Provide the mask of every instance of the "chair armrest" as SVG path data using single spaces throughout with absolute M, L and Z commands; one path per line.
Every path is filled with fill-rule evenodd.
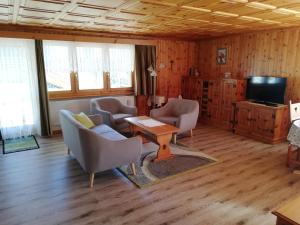
M 180 115 L 179 118 L 178 126 L 180 129 L 180 131 L 187 131 L 195 128 L 197 123 L 198 117 L 198 113 L 196 112 L 190 112 L 192 113 L 188 113 Z
M 114 126 L 115 125 L 112 115 L 112 113 L 108 111 L 101 110 L 100 108 L 96 107 L 92 109 L 92 113 L 95 114 L 100 114 L 102 116 L 102 120 L 104 124 L 106 124 L 110 126 Z
M 126 114 L 130 114 L 134 116 L 138 115 L 137 114 L 137 108 L 135 107 L 129 106 L 122 104 L 121 104 L 120 108 L 121 112 Z
M 153 108 L 150 112 L 150 117 L 158 117 L 163 116 L 168 114 L 168 109 L 167 105 L 164 106 L 160 108 L 154 109 Z
M 102 124 L 103 122 L 103 118 L 100 114 L 97 114 L 93 115 L 88 115 L 88 116 L 96 126 Z

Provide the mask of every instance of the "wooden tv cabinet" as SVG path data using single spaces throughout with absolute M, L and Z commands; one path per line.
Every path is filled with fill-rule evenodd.
M 247 101 L 236 102 L 235 117 L 235 124 L 234 129 L 235 133 L 259 140 L 268 143 L 273 144 L 282 142 L 286 140 L 287 135 L 289 127 L 288 105 L 279 105 L 276 107 L 268 106 L 261 104 L 251 102 Z

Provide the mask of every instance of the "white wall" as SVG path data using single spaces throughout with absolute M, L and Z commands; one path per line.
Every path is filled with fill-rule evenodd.
M 59 110 L 63 109 L 67 109 L 75 113 L 85 112 L 83 113 L 89 114 L 90 110 L 90 99 L 92 98 L 83 98 L 85 99 L 65 100 L 53 100 L 49 101 L 50 120 L 51 124 L 52 130 L 55 130 L 60 129 L 59 120 Z M 134 96 L 116 96 L 122 103 L 130 106 L 134 106 L 135 104 L 135 100 Z

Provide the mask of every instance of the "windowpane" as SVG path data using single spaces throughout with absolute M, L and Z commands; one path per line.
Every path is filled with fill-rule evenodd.
M 113 88 L 121 88 L 132 87 L 132 74 L 134 62 L 134 47 L 130 45 L 116 45 L 114 46 L 109 48 L 109 63 L 110 71 L 109 69 L 110 75 L 110 87 Z
M 52 42 L 44 45 L 44 53 L 45 67 L 47 82 L 48 91 L 71 91 L 70 73 L 72 70 L 71 63 L 70 50 L 68 45 L 59 44 L 56 42 Z
M 104 87 L 103 82 L 103 65 L 102 50 L 101 48 L 93 47 L 76 47 L 76 53 L 78 69 L 78 78 L 79 88 L 80 90 L 91 89 L 101 89 Z

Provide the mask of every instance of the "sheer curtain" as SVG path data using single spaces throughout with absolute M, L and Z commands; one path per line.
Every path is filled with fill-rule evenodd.
M 34 46 L 34 40 L 14 39 L 0 38 L 0 126 L 3 138 L 3 139 L 20 137 L 38 133 L 40 132 L 39 119 L 39 111 L 38 90 L 37 73 Z
M 109 45 L 109 64 L 110 80 L 111 88 L 118 88 L 131 87 L 132 85 L 132 73 L 134 69 L 134 58 L 135 50 L 134 45 L 116 44 L 112 45 Z
M 104 62 L 103 51 L 103 47 L 98 44 L 80 43 L 76 43 L 76 61 L 75 66 L 77 66 L 78 77 L 79 81 L 79 90 L 90 89 L 101 89 L 104 87 L 103 80 Z

